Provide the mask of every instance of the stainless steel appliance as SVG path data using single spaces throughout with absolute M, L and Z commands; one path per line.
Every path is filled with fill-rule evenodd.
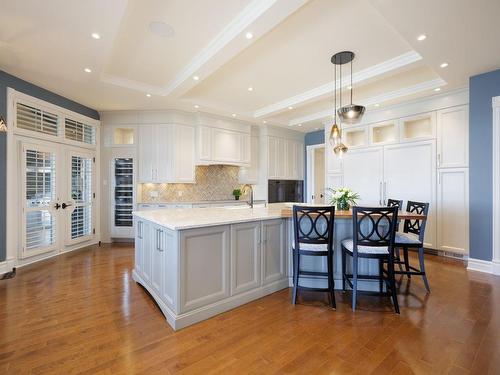
M 304 202 L 304 195 L 303 180 L 268 180 L 268 203 L 291 202 Z

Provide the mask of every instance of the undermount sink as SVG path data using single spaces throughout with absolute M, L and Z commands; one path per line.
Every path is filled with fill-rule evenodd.
M 252 208 L 248 205 L 235 205 L 233 206 L 227 206 L 223 207 L 226 209 L 235 210 L 247 209 L 251 209 Z M 254 208 L 262 208 L 266 206 L 262 204 L 261 204 L 257 205 L 254 205 Z

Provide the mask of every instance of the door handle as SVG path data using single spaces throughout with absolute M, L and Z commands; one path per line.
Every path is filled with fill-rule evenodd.
M 63 210 L 64 209 L 67 207 L 73 206 L 71 205 L 73 204 L 68 204 L 64 202 L 64 204 L 63 202 L 61 206 Z
M 61 206 L 59 203 L 56 203 L 54 207 L 57 211 Z

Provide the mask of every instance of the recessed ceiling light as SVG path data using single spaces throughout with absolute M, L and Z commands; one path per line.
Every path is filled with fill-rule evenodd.
M 445 68 L 448 67 L 449 64 L 446 62 L 444 62 L 441 64 L 440 65 L 441 68 Z
M 377 103 L 378 104 L 374 104 L 375 107 L 379 107 L 381 105 Z
M 253 91 L 253 87 L 251 85 L 249 88 L 248 86 L 248 91 L 251 91 L 249 92 Z
M 164 22 L 160 21 L 154 21 L 149 24 L 150 31 L 152 32 L 152 33 L 161 37 L 168 38 L 172 37 L 175 35 L 175 31 L 173 27 Z
M 352 86 L 350 85 L 347 87 L 350 91 L 352 88 Z
M 422 41 L 426 39 L 428 37 L 424 34 L 422 34 L 418 36 L 417 39 L 418 41 Z
M 299 127 L 303 126 L 301 125 L 303 124 L 298 124 Z
M 291 110 L 293 109 L 293 106 L 289 106 L 288 109 Z
M 317 127 L 313 129 L 318 130 L 320 129 Z
M 93 71 L 89 68 L 84 68 L 84 70 L 86 73 L 90 73 Z
M 263 120 L 263 124 L 266 124 L 268 122 L 265 120 Z
M 147 92 L 146 97 L 150 98 L 148 97 L 151 97 L 151 95 L 152 94 L 148 93 Z
M 437 92 L 441 91 L 441 88 L 437 87 L 439 88 L 435 88 L 434 91 Z
M 199 80 L 199 76 L 195 75 L 194 77 L 193 75 L 193 80 L 198 81 Z
M 233 112 L 232 117 L 236 117 L 236 113 L 235 115 Z
M 94 33 L 91 34 L 91 37 L 97 40 L 101 38 L 100 34 L 94 32 Z
M 194 105 L 194 108 L 197 109 L 199 108 L 199 105 Z
M 251 32 L 247 32 L 245 35 L 245 36 L 247 39 L 251 39 L 253 38 L 253 34 Z

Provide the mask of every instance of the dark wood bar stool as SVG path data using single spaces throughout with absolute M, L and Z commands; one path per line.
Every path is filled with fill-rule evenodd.
M 296 304 L 298 290 L 305 290 L 319 292 L 328 292 L 330 297 L 330 303 L 332 308 L 336 308 L 334 289 L 333 266 L 333 241 L 335 210 L 335 206 L 301 206 L 293 205 L 293 212 L 294 235 L 293 246 L 293 286 L 292 303 Z M 300 256 L 327 257 L 327 272 L 303 271 L 300 268 Z M 299 280 L 301 275 L 308 276 L 323 276 L 327 278 L 328 284 L 328 288 L 312 288 L 299 285 Z
M 423 277 L 424 285 L 429 293 L 430 289 L 426 274 L 424 260 L 424 241 L 426 224 L 429 208 L 429 203 L 418 202 L 412 201 L 408 201 L 406 211 L 423 215 L 426 218 L 419 220 L 415 220 L 405 219 L 402 233 L 397 233 L 395 238 L 396 258 L 398 258 L 394 261 L 400 265 L 404 265 L 405 270 L 400 269 L 396 274 L 406 274 L 410 279 L 412 275 L 418 275 Z M 411 248 L 418 249 L 420 269 L 415 268 L 409 264 L 408 249 Z M 399 248 L 403 248 L 403 261 L 399 257 Z
M 353 239 L 342 240 L 342 260 L 343 290 L 345 291 L 346 281 L 352 289 L 352 307 L 353 311 L 356 309 L 358 280 L 379 280 L 379 294 L 391 295 L 395 310 L 399 315 L 399 306 L 396 291 L 393 250 L 398 212 L 398 207 L 353 207 Z M 362 275 L 358 274 L 358 262 L 359 258 L 365 258 L 378 259 L 379 263 L 379 275 Z M 346 270 L 346 261 L 347 255 L 352 256 L 352 274 L 348 274 Z M 383 293 L 383 285 L 385 282 L 388 293 Z M 387 265 L 387 271 L 384 267 L 385 262 Z

